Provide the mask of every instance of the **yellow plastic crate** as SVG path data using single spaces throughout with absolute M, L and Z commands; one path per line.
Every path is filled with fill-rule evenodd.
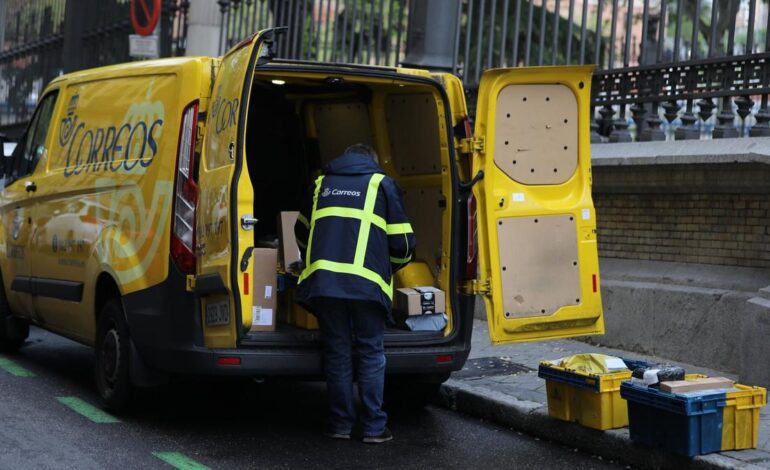
M 306 329 L 314 330 L 319 329 L 317 318 L 300 305 L 294 302 L 294 289 L 287 289 L 281 296 L 279 300 L 279 314 L 278 319 L 288 324 Z
M 722 451 L 753 448 L 757 447 L 758 442 L 760 411 L 766 404 L 766 388 L 736 384 L 733 386 L 741 391 L 726 393 L 726 403 L 723 409 L 722 445 Z
M 317 318 L 300 305 L 295 303 L 291 308 L 291 324 L 306 329 L 310 329 L 312 330 L 319 329 L 319 326 Z
M 598 375 L 564 368 L 544 361 L 540 365 L 538 375 L 546 380 L 547 399 L 549 416 L 565 421 L 576 422 L 584 426 L 599 430 L 628 427 L 628 414 L 626 402 L 620 396 L 620 384 L 624 381 L 630 379 L 632 374 L 631 370 Z

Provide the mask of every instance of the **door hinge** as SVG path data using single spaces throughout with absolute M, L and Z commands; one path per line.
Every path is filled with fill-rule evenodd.
M 491 283 L 489 279 L 483 280 L 474 279 L 465 285 L 465 292 L 469 294 L 476 295 L 491 295 Z
M 461 139 L 458 147 L 460 153 L 485 153 L 485 141 L 483 137 L 478 138 L 469 138 Z
M 186 277 L 186 290 L 189 292 L 194 292 L 195 288 L 196 279 L 195 275 L 189 275 L 189 273 Z

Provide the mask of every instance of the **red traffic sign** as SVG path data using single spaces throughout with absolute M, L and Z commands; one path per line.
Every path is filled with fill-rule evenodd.
M 130 18 L 132 26 L 137 35 L 148 36 L 152 35 L 159 21 L 161 12 L 161 0 L 130 0 Z

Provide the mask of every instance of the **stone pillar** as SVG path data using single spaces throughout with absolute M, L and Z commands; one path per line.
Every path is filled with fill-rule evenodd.
M 407 49 L 406 56 L 403 60 L 402 64 L 407 67 L 425 68 L 440 71 L 452 71 L 454 64 L 454 55 L 455 37 L 457 26 L 457 9 L 459 0 L 424 0 L 416 2 L 410 2 Z
M 186 53 L 187 56 L 219 56 L 219 50 L 218 52 L 221 22 L 221 15 L 219 6 L 216 1 L 208 0 L 190 0 L 190 6 L 188 14 L 187 44 Z

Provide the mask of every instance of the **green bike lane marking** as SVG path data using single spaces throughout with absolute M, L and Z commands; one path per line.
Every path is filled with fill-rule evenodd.
M 79 414 L 98 424 L 102 424 L 121 423 L 119 419 L 75 396 L 60 396 L 55 399 L 67 407 Z M 163 461 L 169 465 L 179 470 L 211 470 L 210 467 L 204 465 L 179 452 L 152 452 L 153 456 Z M 14 361 L 0 355 L 0 368 L 10 374 L 17 377 L 37 377 L 34 373 L 18 364 Z
M 62 397 L 55 397 L 59 402 L 92 421 L 99 424 L 120 423 L 119 419 L 84 401 L 79 398 L 72 396 L 66 396 Z
M 19 365 L 15 362 L 0 355 L 0 368 L 4 370 L 10 374 L 19 377 L 35 377 L 34 373 Z
M 152 455 L 165 462 L 171 466 L 179 470 L 210 470 L 210 468 L 192 459 L 181 453 L 175 452 L 152 452 Z

